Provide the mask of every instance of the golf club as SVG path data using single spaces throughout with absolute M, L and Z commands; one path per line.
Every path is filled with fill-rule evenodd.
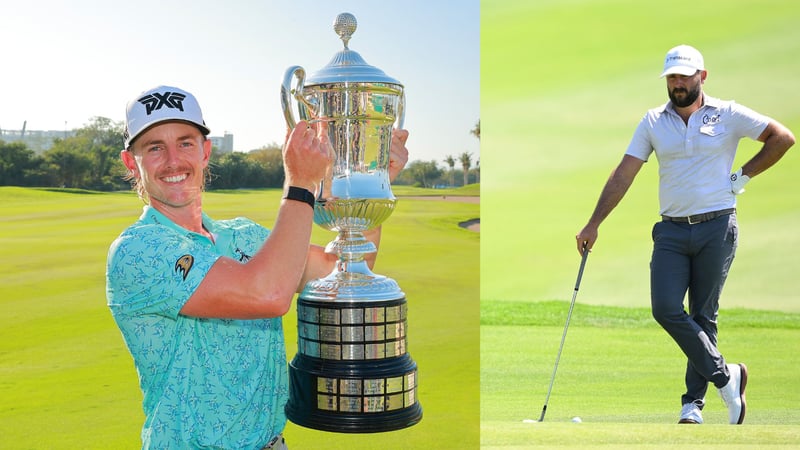
M 547 394 L 545 402 L 538 422 L 543 422 L 545 416 L 547 407 L 552 390 L 556 374 L 557 369 L 563 348 L 567 331 L 582 277 L 588 254 L 587 243 L 584 241 L 583 246 L 582 258 L 573 294 L 561 340 Z

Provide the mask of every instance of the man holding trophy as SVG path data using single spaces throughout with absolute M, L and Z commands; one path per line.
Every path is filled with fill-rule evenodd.
M 248 219 L 214 220 L 202 210 L 202 196 L 212 147 L 200 107 L 193 95 L 176 87 L 160 86 L 137 95 L 127 106 L 123 158 L 130 180 L 145 204 L 141 217 L 115 240 L 109 250 L 106 275 L 108 305 L 135 362 L 142 391 L 145 420 L 141 434 L 144 448 L 217 448 L 238 449 L 287 448 L 281 435 L 286 422 L 285 408 L 289 395 L 285 345 L 281 318 L 290 308 L 294 294 L 302 290 L 308 281 L 323 277 L 335 268 L 340 257 L 310 243 L 315 207 L 315 194 L 335 159 L 325 124 L 301 120 L 288 132 L 283 150 L 285 188 L 274 227 L 270 230 Z M 407 163 L 406 130 L 393 129 L 387 167 L 388 180 L 393 180 Z M 377 249 L 381 235 L 379 226 L 363 232 L 365 239 Z M 362 258 L 370 268 L 375 262 L 374 252 Z

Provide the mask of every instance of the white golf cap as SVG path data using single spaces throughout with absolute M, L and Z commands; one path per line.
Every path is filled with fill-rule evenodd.
M 178 120 L 190 123 L 198 127 L 205 136 L 211 132 L 203 120 L 201 109 L 196 99 L 191 93 L 175 87 L 165 86 L 158 86 L 141 93 L 128 103 L 126 110 L 126 120 L 124 132 L 124 145 L 127 150 L 135 138 L 152 126 L 165 121 Z
M 664 63 L 664 69 L 660 76 L 661 77 L 672 74 L 678 74 L 688 76 L 694 75 L 699 70 L 705 70 L 703 57 L 697 49 L 687 45 L 679 45 L 669 50 L 666 55 Z

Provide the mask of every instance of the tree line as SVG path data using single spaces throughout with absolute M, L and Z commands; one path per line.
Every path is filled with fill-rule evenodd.
M 401 184 L 412 185 L 429 188 L 434 187 L 455 187 L 480 182 L 480 161 L 476 159 L 474 170 L 473 166 L 472 153 L 464 152 L 458 156 L 448 155 L 442 162 L 446 163 L 446 168 L 440 168 L 436 160 L 424 161 L 413 161 L 408 164 L 395 181 L 395 184 Z M 480 140 L 480 121 L 478 121 L 470 133 Z M 460 172 L 456 167 L 460 165 Z
M 122 133 L 124 124 L 102 117 L 95 117 L 84 127 L 76 130 L 73 136 L 55 139 L 51 148 L 39 154 L 28 148 L 24 142 L 5 142 L 0 139 L 0 186 L 47 187 L 77 188 L 102 191 L 112 191 L 130 189 L 130 184 L 122 179 L 126 171 L 119 157 L 120 150 L 123 146 Z M 281 188 L 284 181 L 281 147 L 277 143 L 248 152 L 212 153 L 210 164 L 211 179 L 206 185 L 206 189 L 269 188 Z M 457 158 L 449 155 L 443 162 L 450 168 L 439 168 L 436 161 L 413 161 L 408 164 L 394 183 L 427 187 L 464 185 L 479 182 L 479 163 L 473 170 L 471 153 L 463 153 Z M 480 122 L 469 132 L 480 138 Z M 457 162 L 462 167 L 458 178 Z

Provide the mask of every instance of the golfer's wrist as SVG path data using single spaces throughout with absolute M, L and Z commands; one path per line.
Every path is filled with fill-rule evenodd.
M 314 209 L 315 205 L 315 198 L 313 193 L 309 190 L 305 188 L 297 186 L 288 186 L 284 191 L 283 199 L 305 203 Z
M 749 176 L 743 173 L 743 168 L 739 168 L 738 171 L 730 175 L 731 189 L 732 193 L 737 195 L 742 193 L 745 191 L 744 186 L 749 182 L 750 178 Z

